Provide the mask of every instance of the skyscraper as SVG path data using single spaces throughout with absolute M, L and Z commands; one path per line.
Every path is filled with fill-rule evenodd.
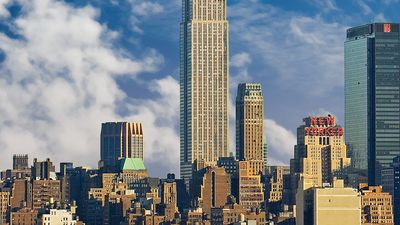
M 229 100 L 229 77 L 228 64 L 229 60 L 228 51 L 228 24 L 226 12 L 226 0 L 183 0 L 183 9 L 180 38 L 180 140 L 180 170 L 182 178 L 192 178 L 192 166 L 195 161 L 203 165 L 215 165 L 219 157 L 227 157 L 229 150 L 228 142 L 229 132 L 229 114 L 228 110 Z
M 311 116 L 304 119 L 305 124 L 297 128 L 297 144 L 295 147 L 294 157 L 290 162 L 290 169 L 292 184 L 292 190 L 296 190 L 299 184 L 299 179 L 303 184 L 304 190 L 314 187 L 321 187 L 326 183 L 331 184 L 335 177 L 335 173 L 339 172 L 344 168 L 350 165 L 350 158 L 347 158 L 347 151 L 343 136 L 344 132 L 341 126 L 336 124 L 335 117 L 329 115 L 325 117 L 319 116 Z
M 352 155 L 352 165 L 357 169 L 368 170 L 368 181 L 370 185 L 377 185 L 381 183 L 381 176 L 380 172 L 382 168 L 389 167 L 394 157 L 400 154 L 400 116 L 399 112 L 400 102 L 400 82 L 399 78 L 400 68 L 400 47 L 399 24 L 389 23 L 374 23 L 348 29 L 345 45 L 345 119 L 346 141 Z
M 240 83 L 238 87 L 236 102 L 236 155 L 238 160 L 252 161 L 252 165 L 256 168 L 251 169 L 254 175 L 264 171 L 264 105 L 264 101 L 262 93 L 262 87 L 260 83 Z
M 104 163 L 104 167 L 112 170 L 114 169 L 118 169 L 119 165 L 118 159 L 129 158 L 139 158 L 143 160 L 144 158 L 143 128 L 141 123 L 117 122 L 102 123 L 101 136 L 101 159 Z

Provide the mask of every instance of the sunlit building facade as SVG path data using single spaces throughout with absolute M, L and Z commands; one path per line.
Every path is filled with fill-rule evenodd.
M 347 30 L 347 36 L 345 44 L 345 119 L 346 143 L 352 155 L 352 165 L 357 169 L 368 170 L 368 181 L 370 185 L 377 185 L 381 184 L 381 172 L 383 168 L 389 167 L 394 157 L 400 154 L 400 120 L 399 116 L 400 100 L 400 81 L 399 77 L 400 69 L 400 47 L 399 24 L 391 23 L 374 23 L 351 28 Z
M 180 147 L 180 170 L 182 178 L 190 179 L 192 175 L 192 165 L 195 161 L 204 166 L 215 165 L 219 157 L 227 157 L 229 150 L 228 142 L 229 132 L 229 85 L 228 24 L 226 10 L 226 0 L 183 0 L 183 10 L 180 37 Z
M 139 158 L 144 160 L 144 142 L 143 127 L 141 123 L 119 122 L 108 122 L 102 124 L 101 135 L 101 159 L 104 164 L 104 167 L 116 170 L 118 170 L 120 164 L 119 160 L 126 158 Z
M 238 160 L 250 161 L 252 162 L 252 166 L 251 170 L 254 175 L 264 172 L 265 161 L 264 152 L 264 101 L 262 93 L 262 85 L 259 83 L 242 83 L 238 85 L 236 101 L 236 156 Z

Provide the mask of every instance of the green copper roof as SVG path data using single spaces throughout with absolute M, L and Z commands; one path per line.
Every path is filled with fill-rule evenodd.
M 142 159 L 140 158 L 126 158 L 122 160 L 121 161 L 121 170 L 146 170 L 146 168 Z

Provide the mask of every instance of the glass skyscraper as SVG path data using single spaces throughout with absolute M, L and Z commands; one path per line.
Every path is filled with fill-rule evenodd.
M 143 128 L 141 123 L 117 122 L 108 122 L 102 124 L 101 133 L 101 159 L 104 164 L 105 169 L 109 171 L 114 171 L 118 169 L 120 164 L 119 160 L 126 158 L 139 158 L 144 160 Z
M 400 47 L 399 24 L 389 23 L 374 23 L 348 29 L 345 44 L 345 132 L 346 143 L 351 153 L 352 159 L 352 164 L 355 169 L 368 170 L 368 180 L 371 185 L 376 185 L 381 183 L 381 176 L 380 172 L 382 168 L 389 167 L 394 157 L 400 154 L 400 84 L 399 80 L 400 64 Z
M 228 142 L 229 132 L 229 115 L 228 111 L 229 99 L 229 75 L 228 66 L 229 62 L 228 49 L 228 24 L 226 12 L 226 0 L 183 0 L 183 9 L 180 36 L 180 155 L 180 172 L 182 178 L 191 178 L 193 163 L 199 168 L 209 165 L 215 165 L 220 157 L 227 157 L 229 150 Z

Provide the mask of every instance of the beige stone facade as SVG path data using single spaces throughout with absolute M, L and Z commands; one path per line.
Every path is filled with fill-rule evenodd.
M 362 218 L 362 225 L 375 225 L 373 224 L 381 225 L 394 225 L 393 211 L 392 196 L 388 193 L 382 191 L 382 186 L 369 186 L 366 184 L 360 184 L 359 188 L 361 193 Z
M 51 199 L 55 202 L 61 202 L 61 192 L 60 181 L 58 180 L 33 180 L 32 187 L 32 205 L 33 209 L 38 209 L 45 205 L 49 203 Z
M 296 197 L 296 225 L 334 225 L 338 224 L 355 225 L 361 224 L 361 197 L 357 190 L 350 188 L 345 188 L 344 185 L 343 180 L 333 180 L 333 187 L 314 187 L 305 190 L 302 186 L 305 183 L 301 182 Z
M 290 169 L 286 166 L 272 166 L 271 168 L 270 166 L 271 178 L 269 183 L 268 194 L 269 192 L 268 201 L 269 203 L 278 202 L 282 200 L 283 190 L 283 175 Z
M 0 190 L 0 224 L 6 224 L 6 223 L 8 219 L 10 206 L 10 192 L 8 191 L 4 191 Z
M 262 87 L 260 83 L 242 83 L 238 85 L 238 89 L 236 101 L 236 151 L 237 159 L 251 162 L 251 175 L 257 175 L 264 171 L 264 101 L 262 93 Z
M 292 187 L 297 189 L 300 178 L 302 176 L 304 190 L 313 187 L 321 187 L 325 184 L 331 184 L 336 172 L 340 171 L 344 168 L 350 166 L 350 158 L 347 157 L 347 149 L 344 140 L 344 131 L 342 127 L 336 124 L 335 117 L 330 115 L 326 116 L 311 116 L 304 119 L 305 124 L 297 128 L 297 144 L 295 148 L 294 158 L 291 161 L 291 171 Z
M 206 214 L 210 214 L 212 208 L 218 207 L 222 207 L 227 203 L 227 198 L 231 193 L 231 182 L 230 175 L 226 172 L 224 168 L 208 166 L 209 167 L 204 168 L 196 173 L 194 179 L 193 193 L 198 202 L 200 206 Z
M 183 20 L 181 24 L 181 70 L 180 68 L 181 106 L 181 176 L 185 178 L 190 178 L 192 170 L 191 165 L 196 161 L 204 161 L 204 166 L 215 165 L 219 157 L 228 157 L 229 148 L 229 61 L 228 24 L 226 10 L 226 0 L 183 0 Z
M 259 208 L 264 200 L 264 195 L 263 188 L 261 182 L 261 175 L 252 175 L 251 163 L 248 161 L 240 161 L 239 164 L 239 178 L 238 176 L 239 182 L 239 198 L 238 200 L 239 204 L 248 209 L 253 208 Z

